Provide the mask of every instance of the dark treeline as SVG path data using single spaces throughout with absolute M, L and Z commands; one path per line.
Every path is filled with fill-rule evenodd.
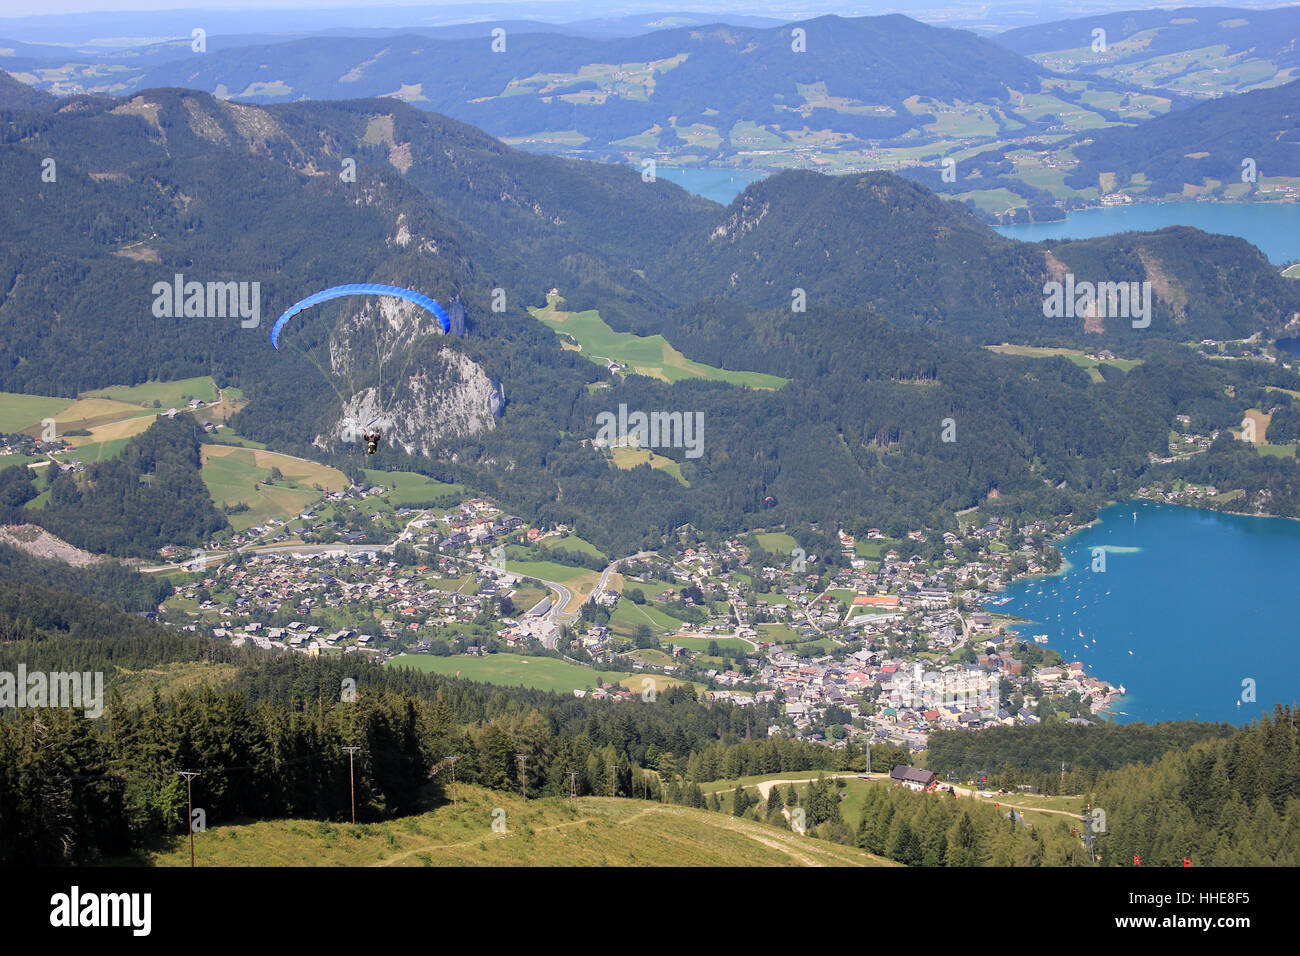
M 164 579 L 146 576 L 117 561 L 108 560 L 83 567 L 75 567 L 58 560 L 36 557 L 10 545 L 0 544 L 0 581 L 23 582 L 70 592 L 108 604 L 127 612 L 151 612 L 172 592 L 172 585 Z
M 1076 794 L 1091 791 L 1104 772 L 1131 764 L 1150 763 L 1169 751 L 1187 748 L 1208 739 L 1232 737 L 1238 730 L 1231 724 L 1181 721 L 1155 724 L 1128 724 L 1100 723 L 1089 726 L 1052 722 L 1032 727 L 993 727 L 974 733 L 963 731 L 936 731 L 929 736 L 926 767 L 945 778 L 962 781 L 982 776 L 989 787 L 1033 786 L 1045 794 Z M 1064 786 L 1060 772 L 1064 763 L 1066 772 Z
M 1128 866 L 1139 856 L 1143 865 L 1180 865 L 1184 857 L 1196 864 L 1220 866 L 1300 865 L 1300 730 L 1295 726 L 1296 709 L 1278 706 L 1272 714 L 1228 737 L 1204 741 L 1189 748 L 1172 750 L 1150 764 L 1129 765 L 1102 776 L 1097 786 L 1093 804 L 1104 809 L 1107 817 L 1106 861 L 1109 865 Z
M 421 727 L 421 716 L 413 699 L 369 693 L 342 707 L 298 710 L 266 704 L 252 706 L 243 695 L 205 689 L 133 709 L 113 700 L 100 722 L 93 724 L 75 711 L 51 709 L 16 711 L 16 718 L 0 720 L 0 862 L 11 864 L 85 863 L 131 852 L 160 834 L 185 830 L 186 786 L 176 770 L 201 770 L 195 802 L 211 823 L 284 816 L 342 820 L 350 813 L 347 745 L 361 746 L 356 785 L 358 819 L 373 820 L 412 812 L 440 799 L 442 781 L 429 779 L 438 739 Z

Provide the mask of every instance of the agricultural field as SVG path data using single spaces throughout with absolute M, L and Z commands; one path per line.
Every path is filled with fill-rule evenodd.
M 0 392 L 0 432 L 8 434 L 16 434 L 35 427 L 38 435 L 40 422 L 44 419 L 53 418 L 65 410 L 74 403 L 73 399 L 21 394 L 9 392 Z
M 639 589 L 649 599 L 668 590 L 674 590 L 680 586 L 678 583 L 654 579 L 640 581 L 619 575 L 623 580 L 622 594 L 632 589 Z
M 689 360 L 669 344 L 661 334 L 645 337 L 625 332 L 616 332 L 607 325 L 597 310 L 570 312 L 560 309 L 564 299 L 551 295 L 544 309 L 530 308 L 531 314 L 554 331 L 571 336 L 590 360 L 603 366 L 612 360 L 628 366 L 632 372 L 670 382 L 698 378 L 757 388 L 778 388 L 786 384 L 787 379 L 764 373 L 724 370 Z
M 203 866 L 582 866 L 887 866 L 890 862 L 854 848 L 806 838 L 784 828 L 708 811 L 625 798 L 596 797 L 524 799 L 515 795 L 457 782 L 454 802 L 431 812 L 385 822 L 358 825 L 312 820 L 280 820 L 209 828 L 195 839 L 196 862 Z M 189 866 L 188 840 L 177 835 L 145 855 L 144 863 L 155 866 Z M 492 824 L 504 811 L 505 832 L 494 832 Z
M 201 475 L 218 507 L 245 503 L 250 510 L 230 515 L 230 522 L 235 531 L 241 531 L 270 517 L 286 519 L 296 515 L 321 497 L 322 491 L 344 490 L 348 485 L 346 477 L 334 468 L 278 453 L 229 445 L 204 444 L 201 449 Z M 269 484 L 271 468 L 278 468 L 284 477 Z

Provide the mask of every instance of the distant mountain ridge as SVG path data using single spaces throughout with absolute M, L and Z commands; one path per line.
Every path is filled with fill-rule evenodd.
M 677 27 L 634 36 L 600 39 L 506 29 L 502 52 L 494 52 L 491 24 L 482 24 L 476 37 L 435 38 L 419 33 L 382 37 L 313 37 L 268 45 L 227 48 L 223 42 L 209 51 L 122 73 L 104 89 L 115 94 L 162 86 L 183 86 L 242 101 L 258 103 L 393 96 L 471 123 L 498 136 L 523 136 L 543 130 L 574 129 L 587 139 L 586 149 L 596 150 L 655 127 L 709 125 L 727 139 L 736 123 L 818 123 L 827 118 L 858 136 L 896 136 L 922 127 L 931 117 L 903 106 L 906 97 L 1008 101 L 1008 88 L 1037 90 L 1044 70 L 989 40 L 968 32 L 929 26 L 900 15 L 854 18 L 828 16 L 772 27 L 714 24 Z M 845 102 L 825 106 L 818 84 Z
M 1092 141 L 1075 149 L 1080 166 L 1066 177 L 1067 184 L 1078 187 L 1096 185 L 1103 174 L 1114 173 L 1115 189 L 1136 187 L 1138 196 L 1184 192 L 1184 186 L 1202 187 L 1211 182 L 1235 184 L 1270 176 L 1300 177 L 1300 79 L 1287 85 L 1215 99 L 1153 119 L 1137 127 L 1104 129 L 1093 134 Z
M 1300 74 L 1300 8 L 1293 5 L 1263 10 L 1228 7 L 1178 7 L 1106 13 L 1013 29 L 997 35 L 998 42 L 1055 70 L 1090 73 L 1163 89 L 1206 94 L 1237 92 L 1284 83 Z M 1103 30 L 1107 49 L 1093 53 L 1094 30 Z

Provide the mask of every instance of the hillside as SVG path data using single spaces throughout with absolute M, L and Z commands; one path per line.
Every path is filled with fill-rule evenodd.
M 1136 10 L 1102 14 L 1023 27 L 1004 32 L 997 37 L 998 43 L 1055 71 L 1077 73 L 1170 92 L 1209 96 L 1280 85 L 1295 77 L 1300 57 L 1294 38 L 1300 34 L 1300 8 L 1284 6 L 1278 9 L 1257 10 L 1228 7 L 1189 7 Z M 1094 52 L 1091 48 L 1094 29 L 1105 30 L 1106 50 Z
M 637 800 L 588 797 L 571 800 L 555 797 L 525 802 L 517 796 L 470 785 L 457 784 L 457 806 L 446 805 L 432 812 L 383 823 L 357 825 L 311 821 L 271 821 L 211 828 L 195 840 L 196 864 L 213 866 L 887 866 L 890 862 L 855 848 L 804 837 L 778 827 L 713 812 Z M 152 866 L 188 866 L 188 842 L 178 838 L 170 849 L 146 855 Z M 505 819 L 505 832 L 493 831 L 493 819 Z
M 0 109 L 21 110 L 43 109 L 57 100 L 53 95 L 18 81 L 5 71 L 0 70 Z
M 1120 281 L 1150 281 L 1164 289 L 1155 295 L 1151 326 L 1137 330 L 1128 323 L 1108 323 L 1104 332 L 1118 340 L 1179 337 L 1192 327 L 1215 328 L 1211 335 L 1232 337 L 1263 321 L 1274 325 L 1286 322 L 1299 304 L 1294 291 L 1247 242 L 1181 228 L 1094 240 L 1029 244 L 1001 239 L 958 204 L 942 200 L 924 188 L 888 174 L 872 173 L 835 177 L 791 171 L 750 186 L 729 208 L 716 214 L 706 228 L 686 237 L 651 275 L 660 287 L 674 291 L 681 300 L 719 296 L 762 310 L 791 309 L 792 288 L 804 288 L 810 307 L 869 307 L 899 325 L 930 327 L 988 342 L 1008 337 L 1023 341 L 1063 335 L 1080 338 L 1098 329 L 1081 316 L 1044 322 L 1043 286 L 1067 272 Z M 1233 304 L 1244 287 L 1251 287 L 1271 305 L 1252 312 Z
M 253 107 L 173 88 L 123 98 L 73 97 L 57 112 L 23 113 L 0 150 L 0 200 L 14 210 L 0 252 L 0 390 L 68 397 L 117 385 L 212 376 L 216 387 L 239 386 L 247 403 L 228 423 L 240 436 L 341 469 L 357 460 L 344 434 L 348 413 L 388 412 L 389 439 L 371 464 L 469 485 L 544 523 L 565 523 L 604 551 L 633 551 L 681 523 L 726 530 L 858 516 L 897 531 L 997 496 L 1010 510 L 1088 511 L 1121 487 L 1136 487 L 1188 392 L 1211 429 L 1241 422 L 1248 368 L 1190 368 L 1197 360 L 1174 342 L 1280 332 L 1300 309 L 1300 291 L 1244 241 L 1179 228 L 1084 241 L 1022 244 L 996 236 L 962 206 L 884 172 L 836 177 L 793 171 L 757 183 L 726 209 L 628 168 L 521 153 L 465 124 L 388 99 Z M 595 310 L 607 325 L 726 374 L 669 383 L 638 375 L 618 377 L 574 350 L 531 313 L 556 286 L 571 312 Z M 662 446 L 657 467 L 616 468 L 589 442 L 600 414 L 619 407 L 698 410 L 708 420 L 705 454 Z M 466 335 L 442 336 L 415 307 L 361 297 L 338 300 L 296 315 L 279 350 L 269 344 L 271 317 L 313 290 L 365 280 L 404 286 L 464 305 Z M 1150 325 L 1086 316 L 1045 318 L 1044 286 L 1072 272 L 1085 281 L 1151 282 Z M 157 284 L 171 291 L 178 273 L 188 281 L 257 283 L 260 313 L 250 329 L 235 316 L 157 315 Z M 1147 360 L 1141 369 L 1099 384 L 1071 363 L 1019 359 L 970 348 L 971 341 L 1111 350 Z M 58 157 L 58 180 L 32 191 L 26 178 L 48 154 Z M 941 443 L 936 422 L 961 420 L 963 440 Z M 1296 389 L 1292 374 L 1276 368 L 1267 384 Z M 777 392 L 744 386 L 773 380 L 744 372 L 788 379 Z M 1274 507 L 1290 509 L 1290 491 L 1277 488 Z M 806 311 L 792 311 L 794 289 L 806 295 Z M 98 518 L 86 511 L 77 519 L 87 534 Z
M 1097 186 L 1102 176 L 1113 176 L 1113 190 L 1123 190 L 1138 198 L 1183 194 L 1189 189 L 1224 193 L 1235 198 L 1260 198 L 1258 181 L 1244 182 L 1243 161 L 1253 160 L 1256 180 L 1272 177 L 1300 177 L 1300 79 L 1285 85 L 1212 100 L 1150 120 L 1133 128 L 1113 128 L 1096 132 L 1091 143 L 1076 148 L 1078 167 L 1066 177 L 1066 183 L 1077 188 Z
M 45 90 L 127 94 L 158 86 L 188 87 L 244 104 L 387 96 L 464 120 L 531 151 L 599 159 L 775 168 L 794 166 L 848 171 L 931 163 L 975 143 L 1003 143 L 1060 129 L 1089 129 L 1159 114 L 1169 108 L 1168 98 L 1129 93 L 1123 119 L 1112 110 L 1119 86 L 1111 81 L 1065 83 L 1027 59 L 975 33 L 929 25 L 895 14 L 875 17 L 824 16 L 783 24 L 743 18 L 701 22 L 699 15 L 550 27 L 524 23 L 488 23 L 401 32 L 359 31 L 349 36 L 215 37 L 201 59 L 175 40 L 97 57 L 50 50 L 45 60 L 0 56 L 0 65 Z

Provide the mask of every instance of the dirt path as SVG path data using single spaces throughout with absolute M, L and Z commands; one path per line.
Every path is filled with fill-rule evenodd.
M 488 837 L 481 837 L 474 840 L 448 844 L 432 844 L 412 849 L 371 864 L 376 867 L 393 865 L 418 853 L 472 846 L 484 841 Z M 535 832 L 547 832 L 600 821 L 595 818 L 581 818 L 576 820 L 554 825 L 533 828 Z M 656 805 L 615 822 L 619 826 L 631 823 L 651 813 L 661 812 L 668 808 Z M 511 832 L 498 833 L 493 831 L 492 839 L 505 839 L 515 835 Z
M 768 831 L 756 823 L 732 817 L 721 817 L 721 827 L 736 832 L 768 848 L 784 854 L 800 865 L 814 867 L 833 865 L 849 865 L 851 861 L 840 857 L 812 843 L 802 844 L 808 838 L 792 834 L 787 836 L 778 830 Z M 655 804 L 622 819 L 611 821 L 606 818 L 585 817 L 559 824 L 533 828 L 534 833 L 554 831 L 603 821 L 618 826 L 625 826 L 652 814 L 677 814 L 684 808 Z M 395 865 L 417 854 L 479 845 L 489 839 L 507 839 L 517 834 L 511 832 L 493 834 L 457 843 L 431 844 L 410 849 L 371 864 L 377 867 Z

